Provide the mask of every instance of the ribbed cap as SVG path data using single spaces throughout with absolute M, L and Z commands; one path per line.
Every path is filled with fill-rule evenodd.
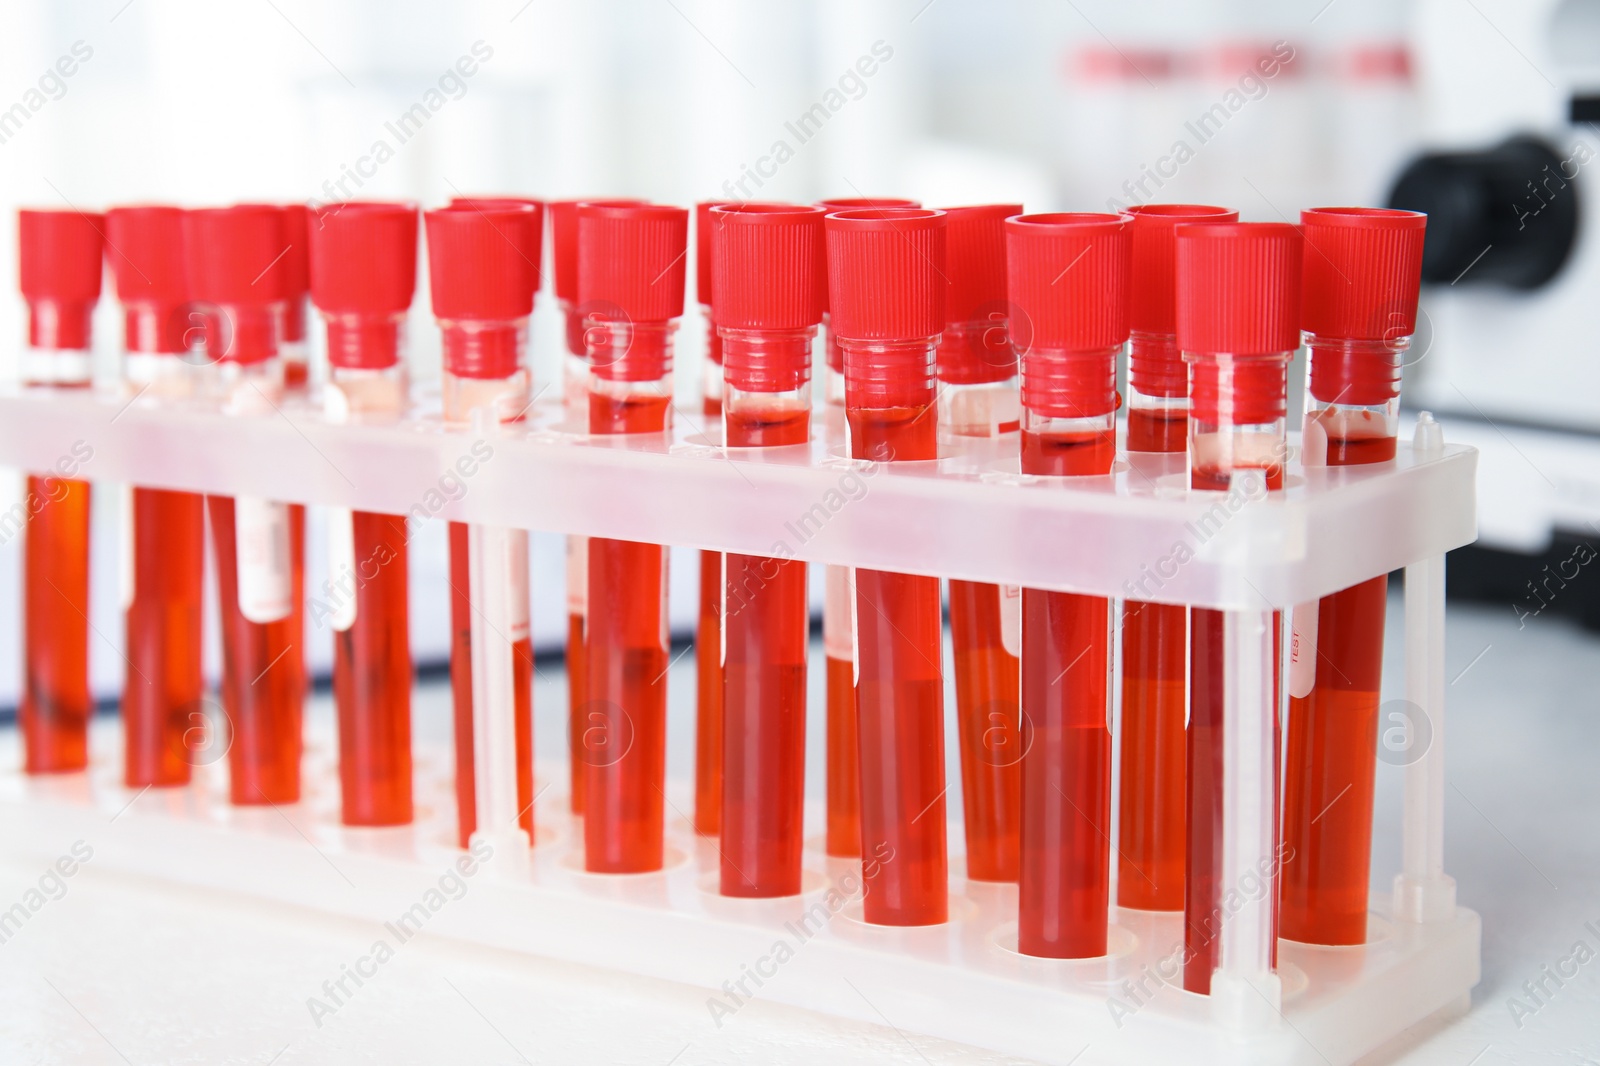
M 715 298 L 718 327 L 745 330 L 795 330 L 817 325 L 822 312 L 814 281 L 817 261 L 824 253 L 823 208 L 781 204 L 746 203 L 722 206 L 709 213 L 715 236 L 713 253 Z
M 126 304 L 142 301 L 182 304 L 189 296 L 184 267 L 183 212 L 178 206 L 142 205 L 112 208 L 106 215 L 106 259 L 111 269 L 119 301 Z
M 683 311 L 688 212 L 681 208 L 659 205 L 606 205 L 587 202 L 579 206 L 578 302 L 599 318 L 637 323 L 661 323 L 680 317 Z
M 818 206 L 825 208 L 828 213 L 861 209 L 878 209 L 921 208 L 921 203 L 916 200 L 892 197 L 840 197 L 818 201 Z M 822 307 L 825 314 L 829 312 L 830 304 L 828 265 L 825 257 L 819 265 L 818 287 L 821 293 Z M 830 340 L 830 357 L 838 348 Z M 835 369 L 842 371 L 842 361 Z
M 398 358 L 398 317 L 409 308 L 415 293 L 418 225 L 418 207 L 413 203 L 348 202 L 317 208 L 310 232 L 310 281 L 312 302 L 327 318 L 329 360 L 333 366 L 379 368 L 394 365 Z
M 1017 216 L 1006 220 L 1008 293 L 1012 307 L 1011 338 L 1018 351 L 1039 350 L 1094 351 L 1119 346 L 1129 336 L 1127 311 L 1131 256 L 1130 223 L 1122 216 L 1098 213 L 1053 213 Z
M 543 238 L 545 210 L 544 202 L 535 198 L 511 196 L 493 196 L 489 197 L 454 197 L 449 202 L 449 206 L 482 209 L 507 208 L 519 208 L 534 211 L 534 245 L 538 250 L 538 254 L 532 256 L 535 270 L 535 292 L 542 286 Z
M 838 338 L 859 341 L 919 340 L 941 334 L 945 323 L 946 272 L 946 217 L 943 211 L 903 208 L 843 210 L 828 215 L 825 220 L 829 275 L 830 328 Z
M 285 301 L 286 275 L 282 263 L 287 246 L 284 230 L 284 211 L 277 205 L 251 204 L 185 211 L 184 219 L 185 268 L 192 298 L 206 306 L 206 342 L 213 358 L 249 364 L 277 355 L 282 325 L 274 310 Z
M 309 292 L 309 249 L 308 226 L 309 210 L 305 204 L 283 204 L 284 224 L 284 237 L 288 250 L 281 261 L 285 276 L 284 284 L 286 297 L 292 300 L 303 297 Z
M 103 235 L 105 223 L 104 215 L 70 210 L 45 210 L 23 209 L 18 211 L 20 291 L 25 298 L 77 303 L 97 301 L 101 288 Z
M 1176 270 L 1177 286 L 1176 331 L 1179 348 L 1185 352 L 1254 355 L 1279 353 L 1297 350 L 1300 338 L 1302 239 L 1295 226 L 1283 223 L 1233 223 L 1229 224 L 1182 224 L 1176 228 Z
M 1005 219 L 1023 214 L 1021 204 L 993 204 L 945 208 L 947 241 L 945 272 L 947 276 L 946 319 L 950 324 L 976 321 L 1005 306 L 1007 292 Z
M 1132 256 L 1129 325 L 1131 331 L 1155 334 L 1175 334 L 1176 302 L 1175 264 L 1176 260 L 1176 226 L 1182 223 L 1218 222 L 1229 223 L 1238 222 L 1238 211 L 1221 207 L 1189 204 L 1152 204 L 1131 207 L 1125 212 L 1132 220 Z
M 1301 329 L 1320 336 L 1370 340 L 1394 340 L 1415 333 L 1426 216 L 1418 212 L 1368 208 L 1320 208 L 1302 212 L 1301 220 L 1304 237 Z
M 555 293 L 558 299 L 569 304 L 576 304 L 578 300 L 578 206 L 584 203 L 625 206 L 644 204 L 644 200 L 628 198 L 583 198 L 547 201 L 552 236 L 554 280 Z
M 710 308 L 714 302 L 714 282 L 713 265 L 715 253 L 711 213 L 713 208 L 728 205 L 731 201 L 701 201 L 695 207 L 696 262 L 697 302 Z
M 539 248 L 537 214 L 525 207 L 483 208 L 468 206 L 448 206 L 425 212 L 432 310 L 436 318 L 450 320 L 501 321 L 523 318 L 531 313 L 538 277 Z
M 73 350 L 87 349 L 90 344 L 90 317 L 101 288 L 104 215 L 67 210 L 22 210 L 18 214 L 19 288 L 29 305 L 29 344 L 38 348 Z

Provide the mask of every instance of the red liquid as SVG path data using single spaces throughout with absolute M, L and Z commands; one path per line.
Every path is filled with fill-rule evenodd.
M 333 687 L 339 726 L 339 751 L 343 822 L 348 825 L 379 826 L 407 824 L 413 818 L 410 695 L 412 678 L 408 626 L 406 523 L 404 517 L 356 512 L 351 516 L 355 559 L 355 620 L 349 629 L 335 632 Z
M 88 726 L 92 705 L 88 680 L 90 483 L 83 481 L 31 475 L 27 478 L 24 601 L 24 688 L 18 717 L 24 740 L 24 768 L 29 773 L 67 772 L 85 769 L 88 761 Z
M 724 768 L 721 886 L 724 895 L 756 897 L 793 895 L 800 892 L 804 781 L 808 601 L 805 562 L 727 554 Z
M 1159 409 L 1131 408 L 1128 413 L 1127 430 L 1127 447 L 1130 452 L 1180 453 L 1187 451 L 1188 415 L 1187 409 Z
M 591 433 L 600 435 L 646 433 L 657 433 L 665 431 L 671 399 L 666 396 L 629 395 L 622 397 L 614 397 L 592 389 L 589 393 L 589 428 Z
M 854 667 L 852 661 L 826 657 L 826 781 L 827 803 L 826 854 L 837 857 L 856 858 L 861 857 L 860 770 Z
M 665 549 L 656 545 L 592 537 L 589 547 L 587 693 L 582 743 L 585 781 L 585 863 L 590 872 L 635 873 L 661 869 L 664 857 L 664 822 L 665 730 L 668 661 L 665 613 Z
M 861 791 L 860 810 L 862 851 L 878 860 L 865 871 L 864 919 L 875 925 L 925 925 L 945 922 L 949 910 L 943 738 L 942 613 L 939 579 L 867 570 L 855 571 L 858 672 L 856 683 Z M 937 458 L 936 421 L 932 404 L 909 408 L 847 410 L 852 455 L 856 458 L 918 460 Z
M 587 701 L 584 686 L 586 681 L 585 620 L 582 614 L 569 613 L 569 621 L 566 660 L 567 679 L 568 683 L 570 807 L 573 814 L 582 815 L 584 808 L 582 760 L 580 744 L 584 728 L 582 714 Z
M 697 702 L 694 827 L 697 834 L 715 837 L 721 832 L 721 808 L 723 793 L 723 748 L 724 740 L 722 638 L 719 616 L 721 608 L 723 572 L 723 554 L 715 551 L 700 551 L 700 607 L 695 644 L 697 679 Z
M 304 506 L 289 504 L 290 568 L 293 607 L 287 617 L 267 624 L 251 623 L 239 609 L 234 499 L 226 497 L 207 496 L 216 559 L 224 662 L 223 703 L 230 728 L 230 800 L 237 805 L 286 804 L 299 802 L 303 703 L 307 686 L 303 654 Z
M 1022 773 L 1023 802 L 1018 947 L 1023 954 L 1060 958 L 1086 958 L 1105 955 L 1108 931 L 1110 866 L 1110 735 L 1106 720 L 1110 661 L 1109 602 L 1105 598 L 1023 589 L 1022 707 L 1029 733 Z M 1090 433 L 1044 434 L 1023 431 L 1020 468 L 1025 474 L 1065 476 L 1108 474 L 1115 453 L 1115 430 L 1111 428 Z
M 192 763 L 206 753 L 213 738 L 205 738 L 202 661 L 202 598 L 204 555 L 204 496 L 189 493 L 137 488 L 132 491 L 133 597 L 124 615 L 128 663 L 122 702 L 124 733 L 124 776 L 127 787 L 183 785 L 190 782 Z
M 1362 944 L 1366 940 L 1375 772 L 1386 603 L 1387 577 L 1380 576 L 1322 599 L 1319 603 L 1314 684 L 1308 696 L 1290 699 L 1285 776 L 1285 862 L 1282 869 L 1281 935 L 1296 941 L 1332 945 Z M 1393 460 L 1397 443 L 1394 437 L 1328 438 L 1327 463 L 1335 467 Z
M 967 852 L 967 877 L 978 880 L 1014 882 L 1018 879 L 1021 811 L 1022 745 L 1018 659 L 1004 648 L 1001 632 L 1001 589 L 995 585 L 951 579 L 949 596 Z
M 453 522 L 449 523 L 452 641 L 450 666 L 454 725 L 458 843 L 465 849 L 477 827 L 475 780 L 475 754 L 471 627 L 474 613 L 470 591 L 470 554 L 469 525 Z M 533 654 L 530 636 L 512 642 L 515 752 L 519 825 L 532 836 L 533 830 L 533 795 L 532 710 Z
M 1223 754 L 1225 699 L 1225 612 L 1196 608 L 1190 611 L 1190 708 L 1186 764 L 1188 855 L 1185 877 L 1185 957 L 1182 987 L 1191 992 L 1209 994 L 1212 975 L 1217 966 L 1225 887 L 1221 884 L 1223 805 Z M 1226 491 L 1231 483 L 1230 471 L 1214 469 L 1191 469 L 1191 488 Z M 1282 488 L 1282 467 L 1266 469 L 1267 487 L 1271 492 Z M 1273 617 L 1275 651 L 1281 619 L 1276 612 Z M 1273 766 L 1277 766 L 1278 735 L 1275 718 Z M 1271 966 L 1276 967 L 1276 933 L 1273 929 Z M 1275 673 L 1273 700 L 1277 704 L 1277 679 Z M 1278 788 L 1274 780 L 1273 802 L 1276 807 Z M 1266 889 L 1276 891 L 1275 882 Z
M 1119 796 L 1120 819 L 1118 881 L 1118 906 L 1145 910 L 1182 911 L 1184 902 L 1186 745 L 1185 740 L 1188 611 L 1185 607 L 1127 601 L 1123 609 L 1122 780 Z
M 286 389 L 303 389 L 307 386 L 309 378 L 309 370 L 307 361 L 285 359 L 282 364 L 284 385 Z

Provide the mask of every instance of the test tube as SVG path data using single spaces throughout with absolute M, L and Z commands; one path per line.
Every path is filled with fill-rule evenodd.
M 406 825 L 413 817 L 410 691 L 412 680 L 408 617 L 408 533 L 405 517 L 333 507 L 328 514 L 329 559 L 328 622 L 334 630 L 334 694 L 338 724 L 342 819 L 349 826 Z M 323 390 L 324 416 L 334 423 L 379 424 L 396 421 L 407 404 L 407 375 L 402 359 L 404 321 L 416 288 L 417 209 L 414 204 L 348 202 L 318 208 L 310 231 L 310 295 L 326 326 L 329 378 Z
M 807 566 L 803 561 L 731 553 L 726 556 L 726 585 L 721 594 L 724 700 L 720 891 L 729 897 L 793 896 L 801 891 L 809 622 Z M 802 445 L 810 441 L 811 348 L 821 313 L 815 266 L 823 254 L 823 208 L 747 203 L 713 209 L 716 303 L 726 376 L 723 411 L 727 447 L 756 449 Z
M 531 373 L 526 365 L 527 325 L 538 287 L 543 214 L 528 202 L 478 206 L 470 201 L 428 211 L 425 215 L 432 310 L 441 330 L 443 369 L 441 384 L 443 419 L 454 428 L 469 425 L 478 410 L 501 424 L 521 422 L 531 401 Z M 451 522 L 449 532 L 451 603 L 451 676 L 455 742 L 458 842 L 465 848 L 478 827 L 472 624 L 477 613 L 471 590 L 471 535 L 467 523 Z M 533 823 L 532 750 L 532 692 L 533 658 L 529 621 L 528 547 L 526 530 L 506 530 L 506 560 L 511 588 L 507 590 L 508 618 L 480 618 L 484 628 L 508 646 L 512 711 L 515 731 L 518 825 L 531 834 Z
M 1016 882 L 1018 874 L 1022 752 L 1018 664 L 1020 589 L 988 583 L 950 579 L 949 604 L 968 877 L 975 880 Z M 940 426 L 952 436 L 986 438 L 1016 432 L 1020 425 L 1015 355 L 1008 335 L 1005 218 L 1022 214 L 1021 204 L 996 204 L 947 208 L 946 323 L 937 356 Z
M 285 247 L 281 265 L 285 279 L 285 313 L 281 354 L 285 387 L 292 391 L 305 390 L 309 382 L 309 359 L 307 337 L 307 306 L 309 291 L 309 209 L 306 204 L 295 203 L 282 205 Z
M 1372 829 L 1387 578 L 1381 575 L 1293 611 L 1286 746 L 1281 931 L 1287 939 L 1322 945 L 1354 945 L 1366 941 Z M 1426 216 L 1396 209 L 1325 208 L 1302 212 L 1304 297 L 1301 323 L 1309 358 L 1302 456 L 1305 466 L 1350 466 L 1391 461 L 1396 453 L 1401 363 L 1415 327 Z
M 854 569 L 855 679 L 860 769 L 860 817 L 864 888 L 863 917 L 870 924 L 905 926 L 939 924 L 948 918 L 948 883 L 943 736 L 942 609 L 939 578 Z M 945 319 L 945 213 L 913 209 L 857 209 L 835 212 L 826 217 L 831 325 L 843 351 L 849 452 L 852 458 L 879 462 L 937 459 L 935 356 Z
M 122 592 L 127 662 L 122 701 L 125 784 L 131 788 L 188 784 L 205 726 L 202 657 L 202 610 L 204 558 L 204 496 L 195 493 L 127 486 L 125 498 Z M 155 404 L 180 402 L 196 393 L 198 366 L 188 357 L 189 295 L 183 260 L 183 211 L 169 205 L 113 208 L 106 216 L 107 259 L 125 315 L 123 377 L 134 401 Z
M 667 554 L 663 546 L 591 537 L 588 552 L 587 689 L 582 747 L 585 764 L 585 866 L 590 872 L 633 873 L 660 870 L 664 860 L 665 740 L 669 629 L 666 608 Z M 579 209 L 579 296 L 587 316 L 586 341 L 590 367 L 589 428 L 593 435 L 664 433 L 670 426 L 673 337 L 683 306 L 688 211 L 671 206 L 582 204 Z
M 1176 228 L 1177 342 L 1189 372 L 1191 405 L 1188 448 L 1191 489 L 1235 492 L 1234 475 L 1242 470 L 1260 470 L 1268 491 L 1281 489 L 1286 452 L 1286 367 L 1299 345 L 1301 238 L 1294 226 L 1280 223 L 1181 224 Z M 1227 915 L 1227 894 L 1245 891 L 1238 885 L 1223 885 L 1224 718 L 1229 680 L 1225 677 L 1227 612 L 1196 607 L 1190 611 L 1190 686 L 1186 768 L 1187 848 L 1183 988 L 1208 995 L 1220 957 L 1218 938 Z M 1277 807 L 1278 726 L 1273 714 L 1271 809 Z M 1266 898 L 1276 900 L 1277 875 L 1264 871 Z M 1276 966 L 1276 921 L 1267 946 L 1269 966 Z M 1281 623 L 1274 611 L 1270 622 L 1276 646 Z M 1272 702 L 1279 705 L 1277 675 L 1274 671 Z
M 697 834 L 716 837 L 721 831 L 723 744 L 723 693 L 721 611 L 725 558 L 721 552 L 700 551 L 699 607 L 695 641 L 697 696 L 694 827 Z M 713 264 L 715 257 L 712 209 L 722 204 L 718 201 L 697 202 L 695 216 L 696 250 L 696 291 L 706 319 L 706 359 L 703 365 L 703 413 L 708 422 L 722 419 L 724 384 L 722 344 L 713 310 Z
M 230 731 L 230 799 L 238 805 L 285 804 L 299 801 L 303 699 L 307 688 L 303 656 L 304 507 L 255 497 L 207 496 L 217 571 L 224 662 L 222 696 Z M 184 218 L 185 265 L 191 291 L 204 320 L 207 355 L 215 364 L 224 413 L 242 417 L 275 417 L 285 391 L 280 351 L 285 313 L 283 210 L 271 204 L 188 210 Z
M 553 255 L 553 285 L 563 317 L 566 352 L 563 362 L 563 399 L 570 421 L 587 430 L 588 423 L 588 364 L 584 336 L 584 316 L 578 305 L 578 204 L 586 202 L 626 205 L 644 203 L 638 199 L 593 199 L 549 200 L 548 207 Z M 566 594 L 568 619 L 566 670 L 568 682 L 570 809 L 575 815 L 583 813 L 584 764 L 581 743 L 585 728 L 582 716 L 586 701 L 585 623 L 587 588 L 587 537 L 567 536 Z
M 59 459 L 53 472 L 28 474 L 25 493 L 24 588 L 24 682 L 18 717 L 24 743 L 24 767 L 27 773 L 70 772 L 88 767 L 88 725 L 92 707 L 88 676 L 89 547 L 90 482 L 70 477 L 92 458 L 92 449 L 82 442 Z M 30 386 L 76 389 L 89 387 L 91 376 L 91 315 L 101 290 L 104 216 L 77 210 L 22 210 L 18 212 L 20 290 L 28 306 L 28 345 L 23 358 L 23 380 Z
M 1183 909 L 1185 846 L 1185 724 L 1187 709 L 1188 610 L 1184 606 L 1128 600 L 1122 606 L 1121 780 L 1119 795 L 1117 902 L 1123 908 L 1177 912 Z M 1175 334 L 1175 231 L 1178 223 L 1237 222 L 1237 211 L 1203 205 L 1163 204 L 1130 207 L 1132 274 L 1129 308 L 1127 451 L 1145 453 L 1184 453 L 1188 447 L 1188 371 L 1177 349 Z
M 829 565 L 825 567 L 823 634 L 825 656 L 826 854 L 849 859 L 861 856 L 860 815 L 860 778 L 854 664 L 853 596 L 848 567 Z M 845 391 L 842 354 L 829 324 L 828 263 L 824 255 L 818 266 L 822 311 L 823 388 L 825 399 L 825 429 L 829 439 L 843 444 L 845 420 Z M 894 197 L 858 198 L 825 199 L 818 204 L 829 211 L 863 208 L 919 208 L 918 201 Z
M 1021 596 L 1021 703 L 1029 739 L 1023 756 L 1018 948 L 1024 954 L 1056 958 L 1088 958 L 1106 955 L 1109 917 L 1111 737 L 1108 725 L 1111 648 L 1110 601 L 1102 597 L 1024 588 Z M 1116 360 L 1126 340 L 1131 239 L 1127 219 L 1114 214 L 1026 214 L 1006 221 L 1009 290 L 1016 309 L 1011 331 L 1022 369 L 1021 473 L 1046 476 L 1104 476 L 1110 473 L 1115 452 Z

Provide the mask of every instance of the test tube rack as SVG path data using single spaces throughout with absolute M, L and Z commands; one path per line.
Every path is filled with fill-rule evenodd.
M 120 391 L 48 392 L 0 389 L 0 463 L 46 471 L 79 440 L 95 449 L 80 475 L 95 481 L 274 499 L 472 522 L 478 839 L 470 891 L 433 909 L 440 874 L 458 868 L 448 752 L 418 752 L 418 822 L 396 830 L 348 829 L 339 824 L 335 766 L 307 756 L 305 800 L 290 809 L 229 807 L 221 765 L 202 768 L 191 787 L 138 793 L 121 786 L 119 753 L 100 744 L 88 774 L 27 778 L 10 751 L 0 772 L 0 826 L 17 849 L 53 858 L 73 838 L 93 840 L 95 866 L 390 924 L 408 914 L 429 934 L 684 983 L 707 991 L 707 1026 L 721 1026 L 754 997 L 1047 1062 L 1349 1063 L 1425 1020 L 1461 1009 L 1479 976 L 1480 923 L 1443 871 L 1444 553 L 1475 539 L 1474 449 L 1444 443 L 1440 426 L 1424 414 L 1393 464 L 1307 469 L 1291 454 L 1283 492 L 1268 496 L 1258 474 L 1238 475 L 1230 493 L 1188 491 L 1180 455 L 1120 457 L 1111 477 L 1057 480 L 1016 474 L 1016 440 L 944 442 L 939 461 L 874 465 L 846 458 L 837 443 L 739 453 L 693 423 L 665 435 L 595 439 L 569 429 L 559 402 L 534 403 L 521 424 L 446 429 L 426 396 L 406 418 L 388 425 L 333 425 L 302 400 L 257 417 L 226 416 L 205 403 L 156 407 Z M 1182 915 L 1113 909 L 1109 956 L 1093 960 L 1047 961 L 1015 952 L 1016 888 L 963 880 L 953 858 L 949 924 L 920 928 L 871 927 L 860 920 L 858 867 L 807 844 L 805 890 L 799 897 L 749 902 L 716 894 L 716 845 L 669 816 L 667 869 L 650 875 L 602 876 L 583 872 L 581 825 L 565 813 L 566 758 L 541 753 L 535 847 L 516 826 L 510 648 L 490 636 L 507 622 L 505 533 L 522 528 L 772 556 L 781 541 L 793 558 L 1227 611 L 1226 778 L 1220 960 L 1209 998 L 1182 991 L 1175 951 L 1183 944 Z M 1405 572 L 1405 690 L 1428 746 L 1405 766 L 1402 864 L 1391 899 L 1373 899 L 1368 945 L 1327 949 L 1281 941 L 1276 970 L 1269 965 L 1274 903 L 1260 887 L 1277 851 L 1271 789 L 1275 613 L 1402 567 Z M 468 486 L 452 500 L 438 489 L 451 470 Z

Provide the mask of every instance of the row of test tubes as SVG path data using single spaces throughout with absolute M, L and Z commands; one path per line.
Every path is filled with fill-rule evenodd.
M 1118 451 L 1117 412 L 1125 403 L 1127 452 L 1186 454 L 1192 490 L 1228 491 L 1242 472 L 1276 492 L 1287 461 L 1287 366 L 1303 344 L 1310 356 L 1301 463 L 1335 466 L 1392 462 L 1396 453 L 1400 369 L 1415 323 L 1424 216 L 1385 209 L 1307 210 L 1300 224 L 1242 223 L 1225 207 L 1153 204 L 1118 214 L 1028 214 L 1016 203 L 928 210 L 909 200 L 851 199 L 814 204 L 701 203 L 694 212 L 698 293 L 710 324 L 703 403 L 729 450 L 806 447 L 815 434 L 842 436 L 851 459 L 874 463 L 929 461 L 959 437 L 1015 438 L 1019 473 L 1045 479 L 1109 478 Z M 21 289 L 31 312 L 24 378 L 46 390 L 89 386 L 89 322 L 106 260 L 125 313 L 125 386 L 139 403 L 212 403 L 240 419 L 270 415 L 306 375 L 284 352 L 303 338 L 305 291 L 325 324 L 329 374 L 318 400 L 329 422 L 393 423 L 413 409 L 401 350 L 424 224 L 431 300 L 442 338 L 441 416 L 448 426 L 523 422 L 534 400 L 526 328 L 540 282 L 547 214 L 567 347 L 563 373 L 568 423 L 592 437 L 669 431 L 675 330 L 683 311 L 691 211 L 635 200 L 461 199 L 423 214 L 411 203 L 43 211 L 21 213 Z M 1225 613 L 1150 602 L 950 580 L 948 600 L 968 879 L 1018 885 L 1018 951 L 1048 958 L 1104 956 L 1112 907 L 1185 913 L 1184 987 L 1208 992 L 1221 913 Z M 218 578 L 230 800 L 243 805 L 299 801 L 304 663 L 304 509 L 296 503 L 130 488 L 123 774 L 129 787 L 187 784 L 202 682 L 200 608 L 207 514 Z M 938 577 L 829 566 L 824 611 L 827 853 L 863 861 L 865 922 L 929 926 L 949 919 L 942 586 Z M 805 561 L 703 551 L 697 643 L 695 830 L 717 839 L 723 895 L 764 898 L 801 892 L 810 613 Z M 1383 575 L 1293 611 L 1272 736 L 1283 862 L 1270 872 L 1282 937 L 1325 946 L 1365 942 L 1386 580 Z M 567 593 L 571 812 L 582 817 L 584 868 L 594 873 L 641 874 L 663 868 L 668 647 L 665 546 L 623 540 L 570 537 Z M 342 820 L 349 826 L 400 826 L 413 820 L 406 517 L 335 509 L 329 523 L 331 572 L 349 578 L 332 611 Z M 61 469 L 28 477 L 24 584 L 26 685 L 19 713 L 28 773 L 79 771 L 87 766 L 88 483 Z M 458 835 L 465 847 L 476 829 L 474 683 L 473 529 L 450 523 L 450 615 Z M 510 588 L 495 590 L 514 699 L 518 822 L 533 839 L 532 672 L 526 532 L 509 530 Z M 1112 813 L 1112 720 L 1122 728 L 1118 818 Z M 824 403 L 812 403 L 812 363 L 824 366 Z

